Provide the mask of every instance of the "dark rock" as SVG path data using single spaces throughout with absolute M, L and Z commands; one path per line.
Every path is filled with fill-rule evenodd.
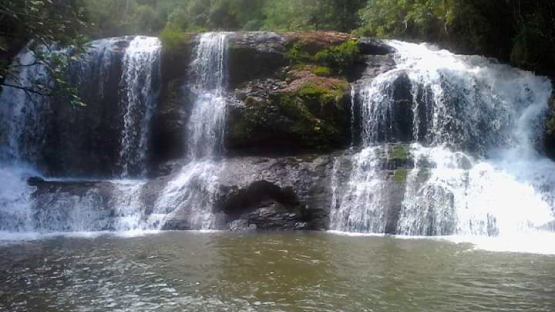
M 413 112 L 412 107 L 413 103 L 413 99 L 411 91 L 411 82 L 407 75 L 401 75 L 393 84 L 394 89 L 393 94 L 394 101 L 393 106 L 393 116 L 389 117 L 393 119 L 388 122 L 394 125 L 391 133 L 384 135 L 392 137 L 389 142 L 401 141 L 399 142 L 409 142 L 413 140 L 412 126 L 413 118 Z M 386 129 L 382 130 L 387 133 Z
M 410 80 L 406 74 L 402 74 L 383 92 L 388 92 L 393 95 L 393 100 L 380 106 L 381 114 L 383 118 L 378 120 L 374 126 L 374 130 L 373 136 L 377 142 L 393 143 L 398 142 L 407 143 L 413 141 L 414 137 L 413 130 L 413 104 L 412 85 Z M 360 101 L 366 100 L 358 95 L 355 100 L 355 112 L 361 112 L 360 107 L 364 104 Z M 356 113 L 354 117 L 355 129 L 361 129 L 360 125 L 362 121 L 359 113 Z M 354 133 L 355 143 L 360 140 L 360 133 Z M 426 109 L 427 105 L 420 105 L 419 108 Z M 373 73 L 369 73 L 371 76 Z
M 226 218 L 230 223 L 239 220 L 249 220 L 248 225 L 256 225 L 258 229 L 289 229 L 320 230 L 327 229 L 329 221 L 329 210 L 331 206 L 331 188 L 330 183 L 332 164 L 330 156 L 313 158 L 309 157 L 305 159 L 289 157 L 281 158 L 248 157 L 234 158 L 227 160 L 220 179 L 221 189 L 220 209 L 226 213 Z M 283 227 L 279 228 L 279 220 L 282 220 Z
M 274 231 L 278 230 L 285 231 L 310 230 L 308 223 L 304 221 L 304 217 L 301 212 L 293 211 L 284 206 L 280 203 L 275 201 L 267 201 L 260 203 L 259 207 L 253 209 L 238 216 L 238 218 L 230 223 L 230 229 L 233 231 L 247 231 L 251 230 L 270 231 Z
M 45 180 L 43 178 L 39 177 L 31 177 L 27 179 L 27 184 L 31 186 L 39 186 L 44 183 L 45 183 Z
M 246 208 L 256 207 L 258 205 L 268 200 L 274 200 L 288 207 L 294 207 L 299 203 L 294 192 L 291 188 L 283 189 L 283 190 L 278 186 L 267 181 L 262 180 L 253 182 L 244 189 L 236 189 L 231 191 L 223 200 L 224 202 L 222 206 L 223 211 L 228 215 L 232 216 L 242 212 Z
M 273 76 L 276 71 L 283 66 L 287 65 L 287 61 L 284 56 L 286 40 L 281 36 L 275 33 L 269 32 L 241 32 L 239 33 L 234 33 L 229 36 L 228 67 L 228 79 L 229 85 L 233 88 L 249 80 Z
M 122 73 L 122 60 L 126 48 L 133 37 L 106 39 L 109 46 L 105 51 L 94 51 L 98 54 L 86 55 L 84 61 L 80 60 L 70 64 L 70 80 L 80 86 L 80 97 L 88 106 L 80 107 L 75 107 L 60 99 L 54 99 L 50 104 L 49 114 L 43 122 L 46 134 L 42 158 L 39 162 L 41 169 L 51 175 L 81 177 L 106 177 L 111 176 L 117 171 L 119 156 L 123 112 L 120 106 L 119 90 Z M 104 62 L 109 62 L 109 68 L 103 68 Z
M 155 111 L 153 116 L 149 138 L 149 172 L 156 177 L 159 173 L 153 173 L 160 165 L 170 160 L 179 158 L 184 155 L 186 149 L 185 142 L 183 138 L 187 121 L 191 107 L 187 91 L 188 70 L 193 56 L 194 47 L 197 42 L 194 36 L 190 36 L 182 45 L 174 50 L 170 51 L 163 49 L 161 56 L 161 86 L 157 109 Z
M 236 157 L 223 160 L 218 180 L 218 192 L 209 195 L 213 200 L 204 202 L 214 205 L 211 209 L 216 216 L 215 228 L 220 229 L 245 230 L 323 230 L 328 228 L 329 218 L 329 210 L 331 206 L 331 190 L 330 181 L 332 165 L 330 156 L 317 157 L 313 155 L 302 158 L 288 157 L 278 158 L 256 157 Z M 190 219 L 190 207 L 186 204 L 177 203 L 171 219 L 167 221 L 163 228 L 167 230 L 187 230 L 194 229 Z M 150 181 L 147 186 L 148 191 L 143 190 L 143 201 L 149 206 L 148 198 L 155 197 L 172 178 L 171 176 Z M 187 195 L 186 201 L 191 196 L 201 201 L 206 200 L 205 195 L 201 190 L 196 195 Z
M 385 43 L 381 40 L 367 37 L 363 37 L 358 39 L 358 45 L 360 50 L 362 54 L 369 55 L 385 55 L 395 53 L 395 49 Z

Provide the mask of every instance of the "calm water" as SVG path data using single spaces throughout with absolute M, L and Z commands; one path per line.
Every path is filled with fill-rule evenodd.
M 555 311 L 555 256 L 544 255 L 491 252 L 476 250 L 469 244 L 430 240 L 411 240 L 377 237 L 352 237 L 321 233 L 278 234 L 186 233 L 166 233 L 130 238 L 103 236 L 91 238 L 60 237 L 0 244 L 0 311 L 322 311 Z

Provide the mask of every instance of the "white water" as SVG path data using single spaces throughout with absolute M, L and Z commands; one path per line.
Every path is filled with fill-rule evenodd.
M 85 192 L 80 191 L 67 193 L 65 187 L 58 192 L 48 192 L 40 195 L 38 201 L 33 195 L 37 188 L 28 185 L 27 179 L 43 175 L 35 169 L 35 159 L 40 150 L 46 120 L 42 117 L 49 109 L 48 98 L 18 89 L 5 87 L 0 95 L 1 102 L 0 113 L 1 126 L 0 157 L 0 181 L 7 182 L 0 190 L 0 231 L 24 233 L 106 231 L 104 230 L 127 231 L 150 228 L 145 224 L 143 204 L 140 197 L 142 188 L 147 182 L 138 180 L 124 180 L 106 181 L 101 188 L 91 188 Z M 121 147 L 121 162 L 124 177 L 130 174 L 129 168 L 140 168 L 140 173 L 144 175 L 146 168 L 147 137 L 150 119 L 155 105 L 155 92 L 152 87 L 154 76 L 159 74 L 158 62 L 161 44 L 157 38 L 136 37 L 125 51 L 121 84 L 125 109 Z M 82 88 L 94 81 L 100 88 L 99 93 L 104 92 L 103 85 L 114 61 L 113 46 L 122 39 L 113 38 L 92 42 L 82 60 L 71 63 L 70 74 L 77 74 L 76 81 Z M 48 87 L 51 83 L 47 72 L 43 66 L 34 64 L 36 60 L 33 52 L 25 48 L 15 59 L 6 82 L 13 85 L 31 88 L 38 82 Z M 86 182 L 62 179 L 49 180 L 63 183 Z
M 426 46 L 393 41 L 391 45 L 397 49 L 397 67 L 367 83 L 357 92 L 361 102 L 363 150 L 352 157 L 353 167 L 346 187 L 335 186 L 338 208 L 332 209 L 331 228 L 338 231 L 366 233 L 384 233 L 387 220 L 386 212 L 393 207 L 382 199 L 390 195 L 386 186 L 396 185 L 391 173 L 383 168 L 389 157 L 387 152 L 375 152 L 388 147 L 380 142 L 397 142 L 396 121 L 389 117 L 395 114 L 393 83 L 404 74 L 411 83 L 411 94 L 412 126 L 413 143 L 405 146 L 416 167 L 408 171 L 395 234 L 412 236 L 433 235 L 455 235 L 464 237 L 496 236 L 500 239 L 519 237 L 538 237 L 527 234 L 544 231 L 554 219 L 555 164 L 536 151 L 541 138 L 541 126 L 552 88 L 548 79 L 492 62 L 480 57 L 457 56 L 447 51 L 437 51 Z M 342 183 L 336 178 L 334 183 Z
M 193 109 L 187 128 L 187 142 L 188 156 L 192 159 L 221 155 L 223 143 L 226 101 L 224 92 L 226 85 L 226 58 L 227 50 L 226 41 L 227 33 L 207 33 L 200 36 L 199 43 L 195 50 L 195 58 L 191 65 L 191 74 L 194 78 L 191 90 L 195 98 Z
M 190 72 L 194 80 L 191 89 L 194 99 L 193 110 L 187 125 L 187 155 L 191 162 L 182 168 L 180 173 L 168 184 L 157 201 L 154 212 L 149 221 L 152 224 L 164 224 L 169 218 L 183 221 L 182 227 L 186 229 L 201 230 L 214 229 L 216 218 L 212 210 L 214 206 L 214 196 L 218 189 L 218 176 L 222 167 L 220 161 L 213 159 L 222 156 L 226 106 L 226 75 L 227 33 L 206 33 L 199 36 L 199 42 L 195 50 L 195 56 L 190 66 Z
M 215 195 L 218 190 L 218 175 L 222 168 L 220 163 L 207 159 L 202 161 L 194 161 L 183 167 L 180 172 L 173 180 L 169 182 L 159 198 L 158 198 L 153 211 L 148 220 L 148 225 L 160 228 L 169 219 L 178 219 L 183 221 L 186 229 L 195 230 L 209 230 L 215 227 L 215 217 L 212 211 L 215 203 Z
M 18 88 L 3 86 L 0 96 L 0 161 L 18 163 L 33 162 L 40 147 L 42 130 L 42 124 L 41 120 L 42 114 L 48 107 L 48 97 Z M 41 65 L 35 65 L 37 60 L 33 51 L 25 47 L 15 58 L 10 68 L 9 74 L 6 78 L 5 84 L 15 86 L 46 94 L 51 86 L 48 73 L 45 67 Z M 43 85 L 43 88 L 37 88 L 36 85 Z
M 30 106 L 28 96 L 22 91 L 5 89 L 1 96 L 10 106 L 3 106 L 2 119 L 16 126 L 3 132 L 1 177 L 11 184 L 0 192 L 0 231 L 27 233 L 35 232 L 46 233 L 108 231 L 129 232 L 159 230 L 171 218 L 179 218 L 187 228 L 204 230 L 213 229 L 215 218 L 211 210 L 214 205 L 214 195 L 217 190 L 217 176 L 221 167 L 212 157 L 221 155 L 225 112 L 225 71 L 226 33 L 210 33 L 201 36 L 191 67 L 191 73 L 195 78 L 192 90 L 196 100 L 188 127 L 188 154 L 192 160 L 157 196 L 152 207 L 147 207 L 142 194 L 148 182 L 141 180 L 114 180 L 101 182 L 55 179 L 57 191 L 48 191 L 35 198 L 33 194 L 37 188 L 27 185 L 27 178 L 41 174 L 22 166 L 31 155 L 25 148 L 34 149 L 38 145 L 33 142 L 26 140 L 27 136 L 40 138 L 42 122 L 38 119 L 37 106 Z M 122 62 L 123 72 L 120 84 L 121 105 L 124 112 L 120 154 L 121 176 L 127 177 L 145 174 L 148 130 L 155 103 L 156 91 L 153 85 L 159 74 L 159 63 L 160 43 L 157 38 L 135 37 L 124 52 Z M 94 79 L 103 93 L 106 74 L 113 64 L 122 40 L 116 38 L 92 42 L 84 59 L 73 64 L 79 85 L 86 88 L 91 84 L 87 79 Z M 23 85 L 31 85 L 38 77 L 48 82 L 48 77 L 43 75 L 43 68 L 30 66 L 14 72 Z M 26 64 L 35 61 L 31 54 L 25 51 L 16 60 Z M 93 184 L 85 187 L 81 185 L 85 182 Z M 186 214 L 179 217 L 176 213 Z
M 132 175 L 132 168 L 140 176 L 145 176 L 148 147 L 147 142 L 150 121 L 157 102 L 157 94 L 153 87 L 153 80 L 159 77 L 160 73 L 159 63 L 161 44 L 158 38 L 137 36 L 133 39 L 125 52 L 123 63 L 123 73 L 121 84 L 123 90 L 122 105 L 125 109 L 123 134 L 122 134 L 120 154 L 120 164 L 122 168 L 122 177 L 126 178 Z
M 32 230 L 31 218 L 31 194 L 34 189 L 27 184 L 27 178 L 40 175 L 33 167 L 40 147 L 42 135 L 42 115 L 48 105 L 48 98 L 44 96 L 18 88 L 3 86 L 0 98 L 0 178 L 1 184 L 0 189 L 0 231 L 27 231 Z M 45 92 L 51 87 L 47 70 L 44 66 L 35 65 L 37 60 L 33 51 L 26 46 L 15 58 L 10 68 L 9 74 L 6 78 L 5 84 Z M 44 85 L 40 90 L 36 88 L 35 83 Z

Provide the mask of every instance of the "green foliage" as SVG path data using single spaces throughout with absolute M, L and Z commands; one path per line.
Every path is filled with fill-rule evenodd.
M 317 63 L 322 64 L 332 69 L 338 73 L 343 73 L 345 69 L 347 69 L 359 60 L 360 56 L 360 51 L 357 44 L 356 40 L 348 40 L 348 41 L 338 46 L 331 47 L 322 51 L 318 52 L 313 58 Z
M 345 91 L 347 88 L 346 84 L 339 82 L 327 86 L 315 84 L 307 84 L 302 86 L 298 91 L 291 94 L 275 94 L 273 103 L 278 107 L 282 114 L 292 121 L 291 129 L 302 141 L 307 147 L 323 150 L 328 149 L 342 139 L 341 135 L 344 124 L 343 123 L 344 109 L 343 102 Z
M 311 60 L 311 56 L 303 49 L 303 45 L 299 43 L 295 43 L 287 50 L 285 54 L 285 58 L 289 61 L 290 65 L 299 64 L 303 64 L 308 62 Z
M 306 84 L 301 87 L 297 93 L 298 96 L 302 99 L 308 104 L 313 103 L 321 105 L 332 104 L 336 104 L 341 101 L 345 93 L 346 89 L 346 85 L 340 84 L 335 84 L 331 86 L 323 86 L 311 84 Z
M 191 38 L 190 34 L 186 33 L 180 29 L 172 28 L 165 28 L 160 35 L 160 39 L 165 50 L 170 51 L 175 51 L 182 47 L 189 42 Z
M 36 94 L 46 96 L 61 96 L 74 105 L 84 105 L 76 95 L 75 88 L 67 83 L 65 75 L 65 70 L 70 59 L 83 51 L 83 44 L 87 39 L 81 34 L 85 32 L 88 26 L 83 13 L 83 2 L 79 0 L 61 0 L 57 1 L 43 0 L 2 0 L 0 4 L 0 26 L 2 30 L 0 34 L 0 42 L 4 43 L 0 51 L 0 86 L 7 86 L 23 90 L 28 94 Z M 8 84 L 5 79 L 11 74 L 8 68 L 9 61 L 30 39 L 34 43 L 26 46 L 35 54 L 36 63 L 42 65 L 48 72 L 53 84 L 45 84 L 39 80 L 32 86 L 23 85 L 23 82 L 17 80 L 17 76 L 12 76 Z M 72 54 L 50 53 L 45 49 L 55 43 L 64 46 L 72 46 Z M 15 64 L 15 66 L 29 66 L 35 64 Z
M 340 45 L 331 47 L 318 52 L 312 56 L 307 52 L 302 44 L 298 42 L 294 44 L 286 51 L 285 56 L 289 61 L 291 65 L 317 64 L 318 66 L 313 71 L 314 74 L 321 76 L 328 76 L 334 73 L 342 74 L 347 69 L 356 63 L 361 57 L 359 48 L 356 40 L 349 40 Z
M 315 75 L 323 77 L 327 77 L 331 76 L 332 73 L 330 68 L 328 67 L 320 66 L 316 66 L 312 71 Z
M 164 22 L 160 21 L 158 16 L 156 12 L 153 8 L 148 5 L 141 5 L 137 7 L 134 13 L 132 21 L 134 29 L 139 30 L 141 34 L 158 34 L 160 29 L 164 26 Z
M 361 26 L 356 30 L 357 34 L 382 37 L 392 37 L 423 40 L 439 43 L 455 49 L 459 52 L 488 55 L 508 61 L 517 66 L 550 74 L 555 74 L 555 1 L 549 0 L 402 0 L 395 1 L 387 0 L 369 0 L 365 8 L 360 11 Z

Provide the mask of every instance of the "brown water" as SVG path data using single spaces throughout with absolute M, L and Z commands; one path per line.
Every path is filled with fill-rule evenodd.
M 377 237 L 349 237 L 323 233 L 255 234 L 215 233 L 185 233 L 167 233 L 131 238 L 104 236 L 93 238 L 75 238 L 61 237 L 0 245 L 0 311 L 234 311 L 476 311 L 555 311 L 555 257 L 530 254 L 498 253 L 475 250 L 471 245 L 432 240 L 411 240 Z

